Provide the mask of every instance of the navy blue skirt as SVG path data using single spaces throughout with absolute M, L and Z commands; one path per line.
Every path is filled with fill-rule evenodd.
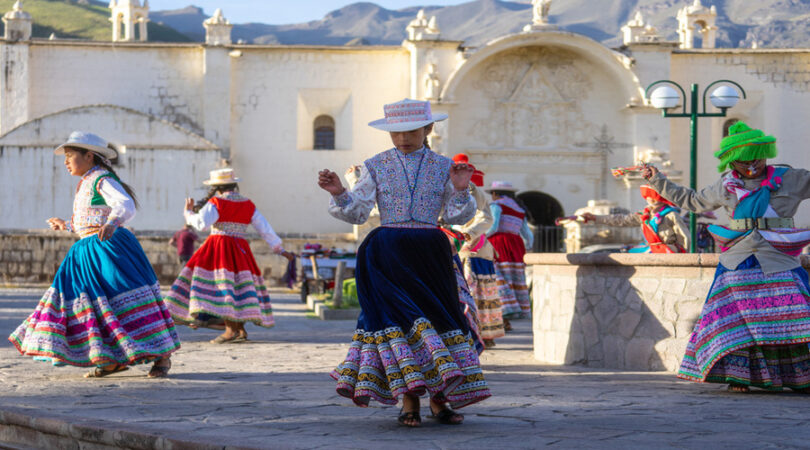
M 387 404 L 395 404 L 401 394 L 423 395 L 428 394 L 440 401 L 449 401 L 453 407 L 461 407 L 488 398 L 490 394 L 482 373 L 471 333 L 460 302 L 449 242 L 443 232 L 436 228 L 424 229 L 379 227 L 370 233 L 359 249 L 355 274 L 359 301 L 362 309 L 347 357 L 331 374 L 338 382 L 337 393 L 353 400 L 358 406 L 366 406 L 371 399 Z

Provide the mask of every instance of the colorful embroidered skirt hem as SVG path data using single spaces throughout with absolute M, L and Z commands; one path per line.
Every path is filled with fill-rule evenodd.
M 478 309 L 478 319 L 480 326 L 480 334 L 483 339 L 490 340 L 505 336 L 505 332 L 503 320 L 502 303 L 498 293 L 497 279 L 493 262 L 482 258 L 470 257 L 465 263 L 465 278 Z
M 802 268 L 765 275 L 753 255 L 733 270 L 718 266 L 713 285 L 690 339 L 678 374 L 681 378 L 702 382 L 736 383 L 775 389 L 786 387 L 800 389 L 810 384 L 810 352 L 807 347 L 810 340 L 810 290 L 807 272 Z
M 439 334 L 426 318 L 418 319 L 406 335 L 398 326 L 375 332 L 358 329 L 353 337 L 347 357 L 330 375 L 337 381 L 337 391 L 339 395 L 349 398 L 358 406 L 368 406 L 371 400 L 390 405 L 396 404 L 400 396 L 405 394 L 426 395 L 448 401 L 453 408 L 460 408 L 485 399 L 491 395 L 479 365 L 471 333 L 464 334 L 459 330 Z
M 525 276 L 525 264 L 513 262 L 495 262 L 495 267 L 498 293 L 502 303 L 502 314 L 504 318 L 524 317 L 530 313 L 531 307 L 529 292 Z
M 366 406 L 373 400 L 385 404 L 395 404 L 398 397 L 406 393 L 418 395 L 426 394 L 449 402 L 455 407 L 462 407 L 489 397 L 490 393 L 481 370 L 470 325 L 463 312 L 450 246 L 443 232 L 435 228 L 421 229 L 380 227 L 372 231 L 359 248 L 355 276 L 361 312 L 347 356 L 331 375 L 337 380 L 337 393 L 353 400 L 357 406 Z
M 21 354 L 52 362 L 55 366 L 68 365 L 85 367 L 118 364 L 130 365 L 170 355 L 181 346 L 169 312 L 161 297 L 155 274 L 136 238 L 128 230 L 119 228 L 108 241 L 101 242 L 95 236 L 80 240 L 72 246 L 58 270 L 52 285 L 41 298 L 33 313 L 10 335 L 9 340 Z
M 236 322 L 251 322 L 264 327 L 272 327 L 274 323 L 271 301 L 262 278 L 248 271 L 235 273 L 222 269 L 210 271 L 198 267 L 192 268 L 186 266 L 173 284 L 165 300 L 173 317 L 182 322 L 192 322 L 197 315 L 202 313 Z

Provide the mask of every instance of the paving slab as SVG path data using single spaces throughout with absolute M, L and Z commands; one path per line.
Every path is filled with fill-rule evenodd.
M 810 437 L 806 424 L 810 418 L 810 397 L 801 394 L 756 392 L 747 395 L 726 393 L 724 386 L 683 382 L 668 372 L 628 372 L 545 365 L 533 360 L 529 321 L 513 321 L 516 331 L 497 341 L 497 347 L 482 354 L 482 364 L 494 397 L 464 409 L 466 420 L 462 426 L 444 426 L 424 417 L 430 411 L 423 407 L 423 426 L 418 429 L 403 428 L 396 423 L 398 408 L 377 405 L 362 409 L 336 394 L 329 372 L 345 355 L 355 325 L 354 321 L 324 321 L 306 317 L 306 306 L 297 294 L 273 293 L 276 326 L 268 330 L 248 324 L 249 342 L 241 344 L 212 345 L 207 342 L 220 332 L 179 327 L 183 346 L 174 356 L 169 379 L 147 380 L 148 365 L 100 379 L 83 379 L 86 368 L 58 368 L 20 356 L 9 342 L 0 343 L 0 448 L 135 448 L 142 449 L 221 448 L 398 448 L 421 449 L 526 448 L 626 449 L 631 448 L 807 448 Z M 7 336 L 34 307 L 42 290 L 0 290 L 0 335 Z

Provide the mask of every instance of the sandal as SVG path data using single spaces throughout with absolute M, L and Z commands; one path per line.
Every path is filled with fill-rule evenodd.
M 238 339 L 240 335 L 238 334 L 231 337 L 227 337 L 223 334 L 210 341 L 209 342 L 213 344 L 220 344 L 231 343 Z
M 240 330 L 239 333 L 236 338 L 231 341 L 233 343 L 237 343 L 246 342 L 248 339 L 248 335 L 246 331 L 244 330 Z
M 171 360 L 168 360 L 168 365 L 157 365 L 162 361 L 158 359 L 154 364 L 147 375 L 148 378 L 163 378 L 167 377 L 172 364 L 171 365 Z
M 85 378 L 101 378 L 110 375 L 114 373 L 121 372 L 128 370 L 129 366 L 116 364 L 111 370 L 106 370 L 102 367 L 95 367 L 89 372 L 84 375 Z
M 730 383 L 727 388 L 728 392 L 741 393 L 748 393 L 750 392 L 750 388 L 748 386 L 741 384 L 734 383 Z
M 450 408 L 445 406 L 442 410 L 437 413 L 433 413 L 432 408 L 431 409 L 432 414 L 429 417 L 437 421 L 442 424 L 449 425 L 459 425 L 463 423 L 464 417 L 463 415 L 458 413 Z
M 409 427 L 415 428 L 421 426 L 421 417 L 418 411 L 412 411 L 404 412 L 404 408 L 400 410 L 398 418 L 398 423 L 404 426 Z M 413 423 L 406 423 L 411 422 Z

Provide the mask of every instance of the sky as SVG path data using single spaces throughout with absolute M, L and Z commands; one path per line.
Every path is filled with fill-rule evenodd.
M 206 14 L 211 15 L 216 8 L 222 8 L 224 16 L 232 23 L 258 22 L 272 24 L 283 24 L 304 22 L 321 19 L 329 12 L 361 0 L 150 0 L 149 5 L 152 11 L 177 9 L 192 5 L 203 8 Z M 433 6 L 461 4 L 472 0 L 367 0 L 388 9 L 399 9 L 414 6 Z

